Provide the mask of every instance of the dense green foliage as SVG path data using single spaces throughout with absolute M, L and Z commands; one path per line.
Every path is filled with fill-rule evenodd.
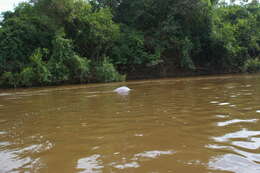
M 239 71 L 243 66 L 248 59 L 253 59 L 259 57 L 260 49 L 260 4 L 256 1 L 251 2 L 253 3 L 243 6 L 236 5 L 228 6 L 222 5 L 218 8 L 214 10 L 213 17 L 212 41 L 213 43 L 212 49 L 218 50 L 219 52 L 212 53 L 212 60 L 214 60 L 215 67 L 219 67 L 233 71 Z
M 249 59 L 245 61 L 247 62 L 245 62 L 243 70 L 246 72 L 252 73 L 255 72 L 260 72 L 260 60 L 257 58 L 253 59 Z
M 147 75 L 152 75 L 163 72 L 165 76 L 175 71 L 188 71 L 195 72 L 199 71 L 212 72 L 237 72 L 244 71 L 253 72 L 259 70 L 260 38 L 260 3 L 256 0 L 243 5 L 221 3 L 217 0 L 103 0 L 32 0 L 27 3 L 22 3 L 12 12 L 3 12 L 3 19 L 0 23 L 0 86 L 8 87 L 50 85 L 56 84 L 121 81 L 133 73 L 146 71 Z

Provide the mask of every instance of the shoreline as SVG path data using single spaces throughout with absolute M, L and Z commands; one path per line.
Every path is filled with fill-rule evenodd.
M 56 89 L 59 88 L 63 88 L 65 89 L 69 87 L 71 89 L 75 88 L 76 89 L 91 87 L 95 87 L 97 85 L 102 85 L 102 86 L 106 85 L 110 86 L 112 85 L 119 86 L 119 84 L 128 83 L 134 82 L 138 83 L 141 81 L 145 81 L 150 82 L 148 81 L 165 80 L 176 80 L 180 79 L 197 78 L 201 79 L 202 78 L 208 79 L 209 78 L 227 78 L 245 75 L 246 76 L 254 76 L 260 73 L 244 73 L 240 72 L 242 73 L 208 73 L 200 74 L 198 73 L 178 75 L 170 75 L 162 77 L 153 77 L 147 76 L 143 78 L 128 78 L 124 81 L 118 82 L 99 82 L 79 83 L 66 83 L 54 85 L 44 85 L 40 86 L 24 87 L 19 87 L 13 88 L 9 87 L 9 88 L 0 87 L 0 92 L 9 90 L 12 91 L 20 91 L 30 89 L 34 90 L 35 89 L 45 89 L 50 90 L 48 89 L 59 90 L 64 90 L 62 89 Z

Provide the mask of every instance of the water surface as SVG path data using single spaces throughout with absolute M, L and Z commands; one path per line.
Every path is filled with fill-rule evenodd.
M 165 173 L 169 172 L 216 173 L 260 173 L 260 75 L 250 75 L 236 76 L 200 77 L 157 80 L 135 81 L 125 83 L 99 84 L 12 90 L 0 90 L 0 172 L 36 172 L 71 173 L 75 172 L 90 173 L 110 173 L 114 172 L 125 173 Z M 112 90 L 125 84 L 132 89 L 128 95 L 118 95 Z

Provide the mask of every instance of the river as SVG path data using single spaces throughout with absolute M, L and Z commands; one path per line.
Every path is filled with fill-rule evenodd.
M 133 81 L 122 83 L 78 85 L 27 89 L 5 90 L 0 90 L 0 173 L 13 172 L 74 173 L 78 172 L 87 173 L 166 173 L 260 173 L 260 75 L 226 75 L 224 76 L 212 76 L 168 79 Z M 112 92 L 117 87 L 125 85 L 132 89 L 128 95 L 122 95 Z

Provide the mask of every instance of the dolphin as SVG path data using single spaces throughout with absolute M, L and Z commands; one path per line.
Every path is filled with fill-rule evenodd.
M 125 86 L 124 86 L 117 88 L 113 91 L 119 94 L 127 94 L 131 89 Z

